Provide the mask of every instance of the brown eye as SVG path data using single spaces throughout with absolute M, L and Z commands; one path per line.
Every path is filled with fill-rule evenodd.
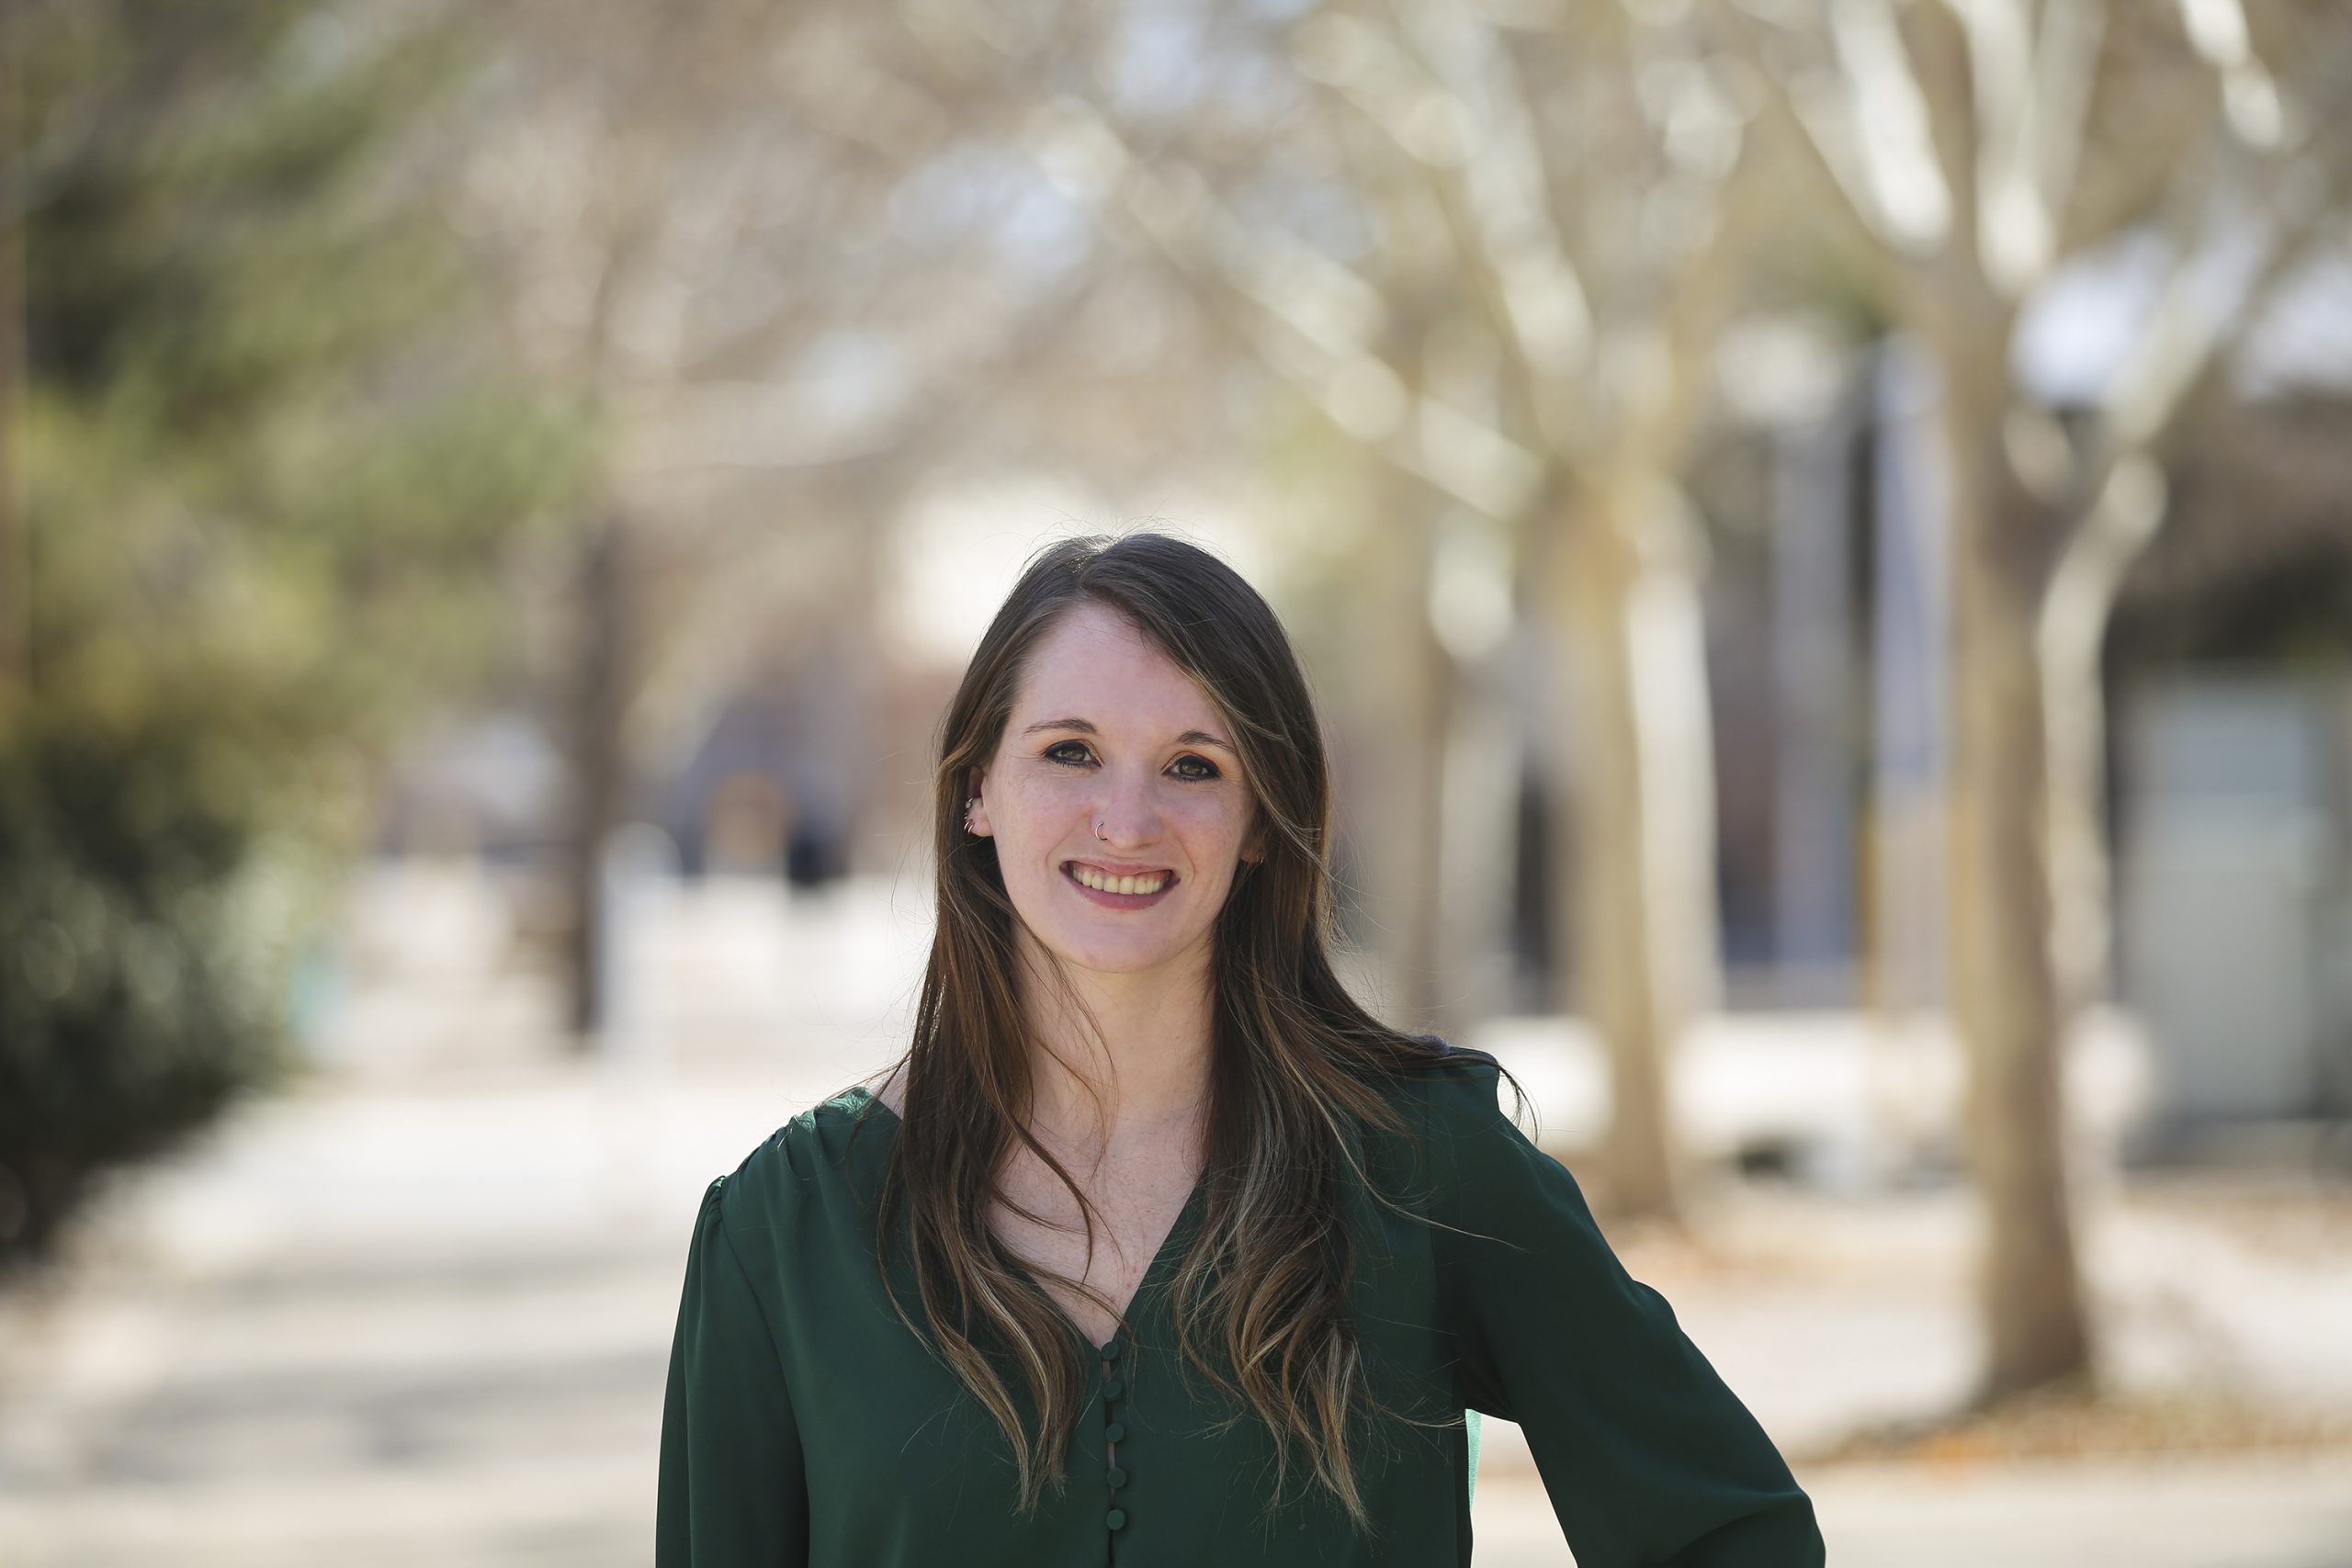
M 1043 755 L 1048 760 L 1069 765 L 1080 765 L 1089 759 L 1083 743 L 1072 740 L 1057 743 L 1046 749 Z M 1075 752 L 1077 755 L 1063 755 L 1067 752 Z
M 1221 777 L 1221 773 L 1215 764 L 1201 757 L 1189 755 L 1179 759 L 1172 766 L 1179 770 L 1198 769 L 1198 772 L 1180 771 L 1177 776 L 1194 782 L 1204 782 Z

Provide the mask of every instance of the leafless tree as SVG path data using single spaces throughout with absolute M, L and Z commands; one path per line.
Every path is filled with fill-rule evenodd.
M 2102 852 L 2098 654 L 2118 586 L 2165 516 L 2164 445 L 2245 322 L 2339 216 L 2340 123 L 2352 29 L 2339 6 L 2182 0 L 2177 9 L 2089 0 L 1833 0 L 1817 6 L 1720 0 L 1817 196 L 1803 210 L 1829 218 L 1889 314 L 1925 344 L 1938 364 L 1952 513 L 1956 712 L 1951 849 L 1953 1005 L 1969 1051 L 1968 1147 L 1990 1220 L 1979 1289 L 1990 1344 L 1984 1400 L 2090 1372 L 2094 1348 L 2083 1304 L 2063 1115 L 2060 1042 L 2107 975 L 2107 874 Z M 2153 243 L 2167 271 L 2132 350 L 2089 408 L 2063 420 L 2014 376 L 2011 362 L 2026 303 L 2060 266 L 2130 234 Z
M 494 48 L 466 120 L 446 132 L 458 150 L 457 212 L 511 288 L 516 353 L 588 405 L 607 435 L 605 469 L 577 541 L 566 671 L 571 789 L 565 879 L 571 908 L 571 1021 L 584 1041 L 600 1023 L 602 856 L 643 762 L 691 731 L 779 617 L 866 603 L 876 583 L 876 524 L 953 428 L 1078 298 L 1087 280 L 1016 254 L 1021 181 L 1008 177 L 1002 97 L 963 95 L 888 13 L 846 5 L 707 0 L 661 6 L 511 0 L 485 15 Z

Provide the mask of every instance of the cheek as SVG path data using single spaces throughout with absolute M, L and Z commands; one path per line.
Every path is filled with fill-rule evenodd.
M 1202 861 L 1221 861 L 1237 857 L 1247 825 L 1247 814 L 1229 800 L 1186 802 L 1184 810 L 1167 814 L 1171 825 L 1177 825 L 1190 852 Z
M 1008 793 L 1007 803 L 1009 820 L 1026 836 L 1058 836 L 1069 823 L 1084 814 L 1085 802 L 1080 793 L 1068 780 L 1046 777 L 1025 778 L 1012 784 Z

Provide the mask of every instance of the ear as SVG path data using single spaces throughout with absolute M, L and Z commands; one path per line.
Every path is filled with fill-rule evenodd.
M 969 807 L 967 821 L 971 831 L 978 837 L 989 837 L 994 835 L 985 801 L 985 770 L 977 769 L 972 772 L 966 799 L 977 802 Z

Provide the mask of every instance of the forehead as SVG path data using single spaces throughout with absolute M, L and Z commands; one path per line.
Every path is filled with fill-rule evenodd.
M 1104 731 L 1215 728 L 1218 714 L 1204 689 L 1119 613 L 1099 604 L 1084 604 L 1066 615 L 1037 641 L 1024 668 L 1014 698 L 1012 730 L 1046 718 L 1085 718 Z

